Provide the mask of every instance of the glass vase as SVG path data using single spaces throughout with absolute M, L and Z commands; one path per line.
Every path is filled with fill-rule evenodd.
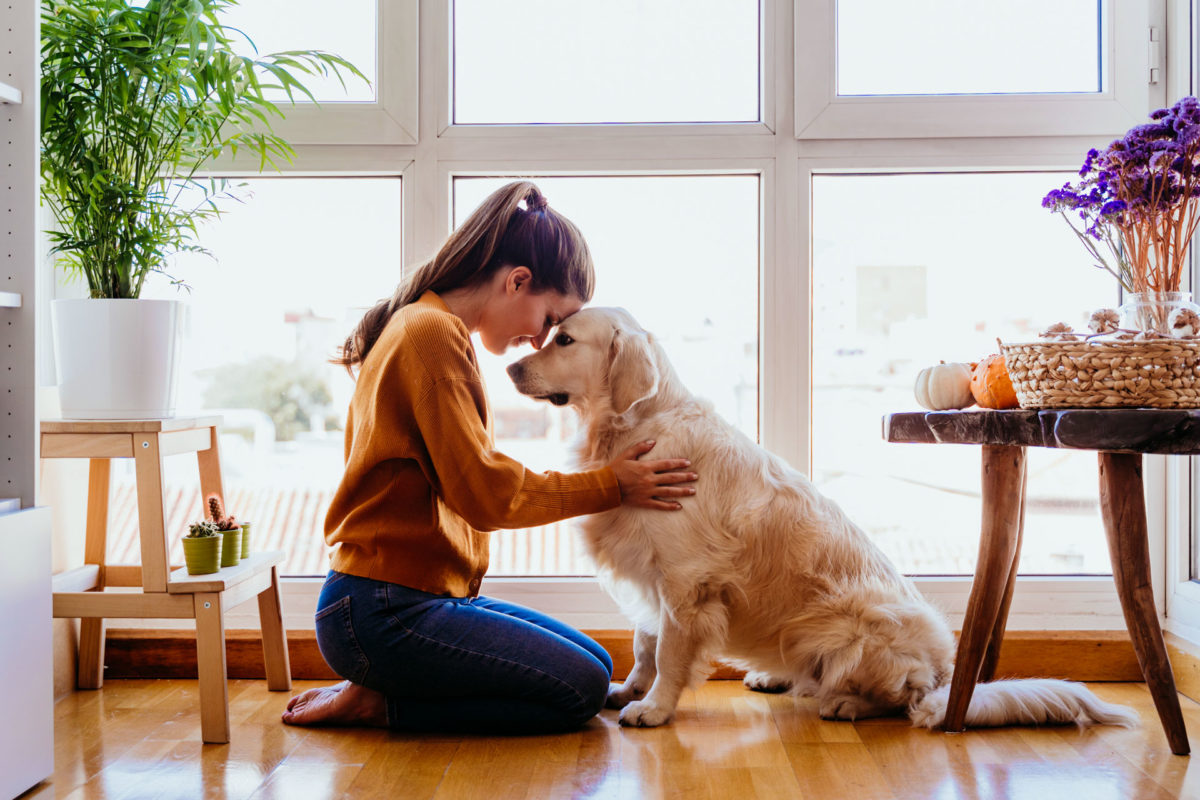
M 1191 292 L 1148 292 L 1127 294 L 1119 310 L 1119 328 L 1136 331 L 1151 331 L 1167 336 L 1171 335 L 1169 322 L 1171 313 L 1180 308 L 1187 308 L 1200 313 L 1200 306 L 1192 302 Z

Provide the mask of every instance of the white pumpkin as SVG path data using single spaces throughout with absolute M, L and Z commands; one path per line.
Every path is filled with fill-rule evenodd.
M 929 367 L 920 371 L 916 379 L 915 394 L 917 401 L 922 407 L 932 410 L 943 410 L 963 408 L 973 405 L 975 401 L 970 388 L 972 365 L 958 362 L 948 363 L 943 362 L 938 365 Z

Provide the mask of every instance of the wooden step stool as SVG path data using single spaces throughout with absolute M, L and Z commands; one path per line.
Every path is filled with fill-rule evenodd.
M 54 576 L 53 617 L 81 619 L 78 666 L 78 688 L 101 688 L 103 681 L 105 618 L 195 618 L 202 738 L 206 743 L 227 743 L 230 739 L 223 612 L 256 595 L 258 599 L 268 689 L 290 691 L 291 679 L 279 594 L 278 566 L 286 555 L 281 551 L 256 553 L 238 564 L 208 575 L 189 576 L 183 568 L 168 564 L 169 536 L 182 536 L 186 531 L 166 531 L 161 460 L 168 455 L 197 452 L 202 499 L 215 494 L 223 498 L 218 446 L 219 416 L 144 420 L 46 421 L 41 422 L 41 458 L 88 458 L 90 462 L 84 566 Z M 127 566 L 106 563 L 110 464 L 112 458 L 135 458 L 141 563 Z

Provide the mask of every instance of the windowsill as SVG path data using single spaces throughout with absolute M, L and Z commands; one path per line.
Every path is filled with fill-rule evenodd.
M 1070 631 L 1125 630 L 1125 624 L 1111 576 L 1051 577 L 1030 576 L 1017 579 L 1007 630 Z M 481 592 L 546 612 L 575 627 L 590 630 L 627 630 L 633 626 L 595 578 L 530 578 L 496 577 L 486 579 Z M 313 616 L 323 578 L 284 578 L 281 583 L 284 624 L 288 630 L 313 630 Z M 959 629 L 965 612 L 971 580 L 969 576 L 916 578 L 915 582 L 926 598 L 944 613 L 951 628 Z M 252 600 L 228 610 L 225 627 L 230 630 L 255 630 L 259 628 L 257 604 Z M 192 622 L 185 620 L 129 620 L 113 621 L 112 628 L 159 629 L 191 628 Z

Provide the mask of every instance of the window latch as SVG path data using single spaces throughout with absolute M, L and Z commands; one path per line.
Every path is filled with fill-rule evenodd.
M 1149 31 L 1148 52 L 1149 76 L 1149 82 L 1151 85 L 1159 83 L 1162 64 L 1162 52 L 1159 29 L 1156 27 L 1150 27 Z

